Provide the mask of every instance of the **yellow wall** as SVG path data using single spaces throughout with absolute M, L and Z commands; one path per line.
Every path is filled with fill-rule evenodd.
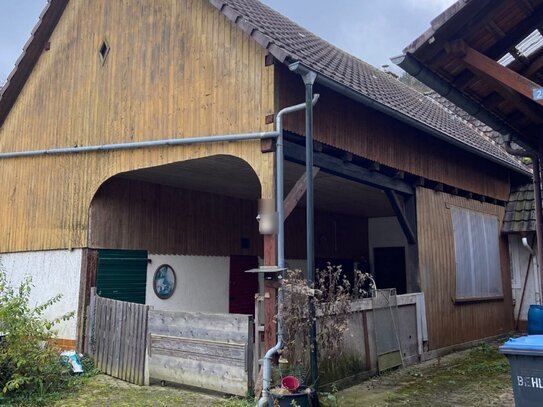
M 264 66 L 265 51 L 226 19 L 205 0 L 145 0 L 137 1 L 75 0 L 70 2 L 51 38 L 51 49 L 43 54 L 0 131 L 0 148 L 3 152 L 90 145 L 272 130 L 272 125 L 265 125 L 265 116 L 274 112 L 274 69 Z M 242 142 L 44 157 L 7 159 L 0 161 L 0 211 L 3 215 L 0 252 L 82 247 L 87 245 L 88 209 L 95 191 L 105 180 L 117 173 L 217 154 L 230 154 L 247 160 L 261 180 L 263 197 L 272 197 L 273 154 L 261 154 L 259 141 Z M 98 51 L 104 38 L 112 49 L 103 66 Z

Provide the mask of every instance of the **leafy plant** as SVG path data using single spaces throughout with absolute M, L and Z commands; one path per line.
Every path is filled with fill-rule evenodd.
M 36 405 L 43 404 L 48 394 L 56 392 L 67 387 L 72 380 L 70 373 L 70 367 L 63 364 L 60 360 L 58 350 L 49 344 L 50 339 L 54 337 L 54 326 L 60 322 L 68 320 L 73 317 L 73 313 L 69 313 L 52 320 L 47 320 L 44 316 L 45 311 L 61 299 L 61 295 L 56 296 L 40 305 L 34 306 L 30 305 L 31 279 L 27 278 L 16 288 L 9 285 L 4 271 L 0 270 L 0 331 L 5 335 L 0 346 L 0 404 L 4 404 L 11 400 L 32 400 L 31 404 Z

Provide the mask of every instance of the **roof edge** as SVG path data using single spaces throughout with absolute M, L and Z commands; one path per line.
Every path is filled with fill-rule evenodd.
M 459 148 L 514 171 L 528 177 L 533 177 L 530 172 L 505 161 L 501 159 L 469 145 L 461 142 L 450 137 L 439 130 L 425 124 L 392 108 L 354 90 L 318 72 L 316 82 L 351 99 L 352 99 L 389 116 L 393 117 L 409 125 Z M 300 62 L 295 63 L 303 70 L 315 71 Z
M 256 42 L 269 52 L 275 58 L 282 63 L 293 57 L 283 49 L 277 45 L 273 39 L 261 31 L 253 24 L 245 19 L 243 15 L 233 8 L 231 7 L 222 0 L 209 0 L 209 3 L 214 7 L 230 21 L 244 32 L 254 39 Z
M 421 82 L 428 86 L 442 96 L 446 98 L 480 121 L 489 126 L 502 135 L 510 135 L 515 143 L 529 151 L 535 151 L 534 147 L 524 142 L 516 130 L 508 125 L 499 118 L 482 106 L 464 95 L 450 84 L 436 74 L 424 67 L 415 57 L 410 54 L 405 54 L 390 59 L 394 63 Z
M 41 14 L 35 26 L 29 39 L 24 45 L 22 53 L 16 62 L 14 67 L 9 75 L 5 84 L 0 90 L 0 127 L 2 126 L 37 63 L 46 44 L 57 25 L 69 1 L 70 0 L 49 0 Z

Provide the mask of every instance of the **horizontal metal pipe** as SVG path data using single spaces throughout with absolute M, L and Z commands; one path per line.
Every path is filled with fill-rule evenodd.
M 264 132 L 209 136 L 151 141 L 110 144 L 91 146 L 76 147 L 52 149 L 23 151 L 19 152 L 10 152 L 0 153 L 0 159 L 47 155 L 73 154 L 94 152 L 148 148 L 183 145 L 190 144 L 198 144 L 216 142 L 222 142 L 239 141 L 272 138 L 277 138 L 279 134 L 276 130 L 272 132 Z

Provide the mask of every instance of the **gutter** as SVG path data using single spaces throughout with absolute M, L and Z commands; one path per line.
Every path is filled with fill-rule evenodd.
M 409 74 L 461 108 L 469 114 L 492 128 L 501 134 L 505 138 L 512 139 L 514 142 L 530 152 L 535 152 L 534 147 L 523 141 L 523 137 L 517 131 L 480 105 L 466 96 L 455 88 L 448 82 L 430 70 L 409 54 L 405 54 L 390 59 L 392 62 L 400 67 Z M 524 173 L 521 169 L 514 167 L 507 163 L 498 160 L 500 164 L 508 166 L 511 169 Z M 478 155 L 488 158 L 496 162 L 495 158 L 493 159 L 479 151 Z M 468 149 L 473 150 L 473 148 Z

